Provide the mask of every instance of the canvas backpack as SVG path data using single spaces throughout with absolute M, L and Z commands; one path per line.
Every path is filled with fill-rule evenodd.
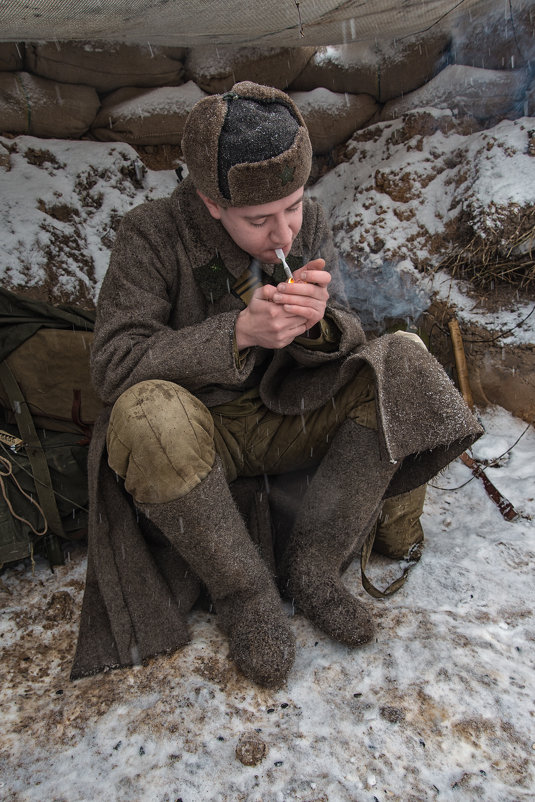
M 93 423 L 102 406 L 92 387 L 89 370 L 89 358 L 95 313 L 67 306 L 56 306 L 22 297 L 0 288 L 0 491 L 0 565 L 32 555 L 35 544 L 43 545 L 52 564 L 61 562 L 60 538 L 72 538 L 84 532 L 87 522 L 87 449 Z

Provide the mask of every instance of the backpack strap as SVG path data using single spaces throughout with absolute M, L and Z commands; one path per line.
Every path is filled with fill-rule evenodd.
M 24 524 L 26 524 L 33 533 L 38 536 L 45 536 L 48 530 L 48 524 L 44 515 L 43 511 L 35 499 L 22 488 L 15 476 L 13 472 L 13 466 L 9 458 L 0 455 L 0 489 L 2 493 L 6 507 L 13 519 L 17 519 Z M 32 505 L 36 507 L 44 521 L 43 530 L 39 531 L 35 528 L 31 522 L 16 513 L 7 494 L 4 482 L 4 477 L 12 480 L 21 495 L 25 497 Z M 0 432 L 0 437 L 5 433 Z
M 2 361 L 0 365 L 0 380 L 10 401 L 32 470 L 39 502 L 49 529 L 56 534 L 66 538 L 56 501 L 46 456 L 36 431 L 32 416 L 22 392 L 14 375 L 6 361 Z
M 361 554 L 361 577 L 363 586 L 367 593 L 376 598 L 386 598 L 392 595 L 402 587 L 406 580 L 410 571 L 419 561 L 422 555 L 423 549 L 423 542 L 415 544 L 410 550 L 408 555 L 409 563 L 403 570 L 402 574 L 382 591 L 372 584 L 366 575 L 365 571 L 374 543 L 376 532 L 376 526 L 373 526 L 362 547 Z

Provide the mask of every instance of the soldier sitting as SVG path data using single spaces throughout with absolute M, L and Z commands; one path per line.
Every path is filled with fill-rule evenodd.
M 286 679 L 294 660 L 295 640 L 280 594 L 287 596 L 314 625 L 334 639 L 355 648 L 369 641 L 374 630 L 371 612 L 342 584 L 341 572 L 374 523 L 384 499 L 420 487 L 478 437 L 482 431 L 441 367 L 420 342 L 390 334 L 368 343 L 355 313 L 347 306 L 330 230 L 320 207 L 304 196 L 313 152 L 300 110 L 284 92 L 244 81 L 225 94 L 206 97 L 193 108 L 184 131 L 183 150 L 189 174 L 169 198 L 146 203 L 124 216 L 99 297 L 92 362 L 94 384 L 108 408 L 95 427 L 90 456 L 91 521 L 87 584 L 73 677 L 176 649 L 188 641 L 185 618 L 204 583 L 237 665 L 248 678 L 272 688 Z M 275 476 L 304 469 L 314 472 L 272 571 L 255 546 L 229 487 L 239 477 Z M 275 251 L 281 250 L 294 275 L 290 283 Z

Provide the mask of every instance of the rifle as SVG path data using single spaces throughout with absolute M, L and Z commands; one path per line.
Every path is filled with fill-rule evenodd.
M 469 408 L 473 410 L 474 404 L 469 382 L 466 358 L 459 325 L 456 319 L 452 318 L 448 324 L 452 341 L 454 356 L 459 387 L 462 395 Z M 488 495 L 498 507 L 505 520 L 513 521 L 521 517 L 513 506 L 494 485 L 481 467 L 467 452 L 463 452 L 459 457 L 471 470 L 474 476 L 481 480 Z

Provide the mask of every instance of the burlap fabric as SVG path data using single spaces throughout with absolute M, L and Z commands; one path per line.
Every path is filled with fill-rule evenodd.
M 120 42 L 109 43 L 103 42 L 73 41 L 61 42 L 55 41 L 30 44 L 26 45 L 26 66 L 32 73 L 55 81 L 92 86 L 100 93 L 109 92 L 123 86 L 134 87 L 171 86 L 180 84 L 183 79 L 184 68 L 180 60 L 181 53 L 174 57 L 158 47 L 147 44 L 128 45 Z
M 99 111 L 92 123 L 91 132 L 100 141 L 121 141 L 139 145 L 172 144 L 180 144 L 187 118 L 193 106 L 206 95 L 195 83 L 189 81 L 181 86 L 167 86 L 150 89 L 141 89 L 137 87 L 124 87 L 113 92 L 105 98 Z
M 13 42 L 4 42 L 0 44 L 0 71 L 8 70 L 6 71 L 22 70 L 24 65 L 24 45 Z
M 25 72 L 9 73 L 0 73 L 0 106 L 2 131 L 17 134 L 26 134 L 42 137 L 78 138 L 88 130 L 100 106 L 99 98 L 94 88 L 54 82 Z
M 395 42 L 387 40 L 359 41 L 328 48 L 320 47 L 291 86 L 291 90 L 306 91 L 320 86 L 337 93 L 368 94 L 381 103 L 415 90 L 433 77 L 443 66 L 450 38 L 446 31 L 434 30 Z
M 77 433 L 93 424 L 103 408 L 92 386 L 89 373 L 89 355 L 93 336 L 92 332 L 76 331 L 62 329 L 42 328 L 12 352 L 6 359 L 18 382 L 36 426 L 57 431 L 65 431 Z M 10 399 L 0 383 L 0 406 L 6 410 L 6 415 L 12 414 Z
M 288 48 L 254 47 L 223 48 L 211 45 L 192 48 L 188 53 L 185 64 L 188 75 L 206 92 L 211 94 L 229 91 L 236 82 L 247 80 L 284 90 L 302 70 L 315 51 L 315 47 L 300 47 L 296 46 Z
M 378 111 L 379 107 L 374 98 L 366 94 L 352 95 L 345 93 L 335 93 L 323 87 L 319 87 L 309 92 L 290 92 L 290 96 L 300 108 L 307 126 L 314 154 L 322 154 L 327 153 L 334 147 L 345 141 L 358 129 L 362 128 L 374 115 Z
M 209 3 L 199 0 L 178 0 L 158 5 L 157 10 L 145 0 L 131 0 L 126 7 L 123 0 L 110 0 L 106 3 L 96 4 L 91 0 L 64 0 L 53 5 L 50 13 L 29 13 L 27 0 L 3 0 L 3 36 L 6 41 L 61 41 L 81 39 L 161 43 L 191 47 L 209 42 L 218 46 L 253 44 L 265 46 L 289 46 L 328 44 L 352 41 L 358 39 L 399 38 L 432 28 L 453 17 L 464 15 L 465 24 L 489 10 L 489 0 L 466 0 L 462 3 L 452 4 L 451 0 L 436 0 L 424 3 L 419 0 L 376 0 L 372 3 L 363 3 L 358 0 L 317 0 L 297 6 L 284 0 L 260 0 L 251 5 L 240 0 L 228 0 L 224 3 Z M 503 3 L 491 4 L 504 19 Z
M 530 71 L 525 69 L 509 71 L 484 69 L 476 67 L 453 64 L 448 66 L 421 88 L 387 102 L 376 119 L 382 121 L 396 119 L 413 110 L 428 106 L 455 109 L 457 114 L 471 115 L 480 121 L 502 119 L 514 108 L 522 102 L 530 79 Z

